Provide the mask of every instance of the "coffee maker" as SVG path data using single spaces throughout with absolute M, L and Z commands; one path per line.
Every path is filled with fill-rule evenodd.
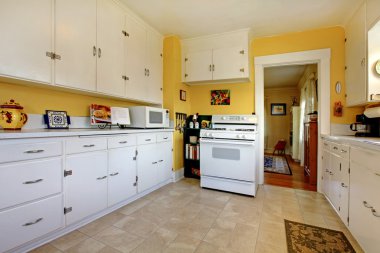
M 374 118 L 369 118 L 363 114 L 358 114 L 360 115 L 356 115 L 356 122 L 350 125 L 350 129 L 355 132 L 355 136 L 362 137 L 380 137 L 380 117 Z

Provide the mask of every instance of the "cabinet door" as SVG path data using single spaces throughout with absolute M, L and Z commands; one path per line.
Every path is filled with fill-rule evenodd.
M 147 84 L 146 49 L 146 43 L 147 37 L 146 30 L 144 26 L 140 24 L 131 17 L 127 16 L 126 19 L 126 28 L 127 34 L 125 56 L 127 78 L 126 85 L 126 94 L 127 98 L 143 100 L 147 98 Z
M 163 67 L 162 58 L 163 42 L 162 37 L 158 34 L 152 32 L 148 32 L 147 54 L 148 82 L 148 95 L 147 100 L 155 103 L 162 104 L 162 96 L 163 74 Z
M 184 82 L 190 82 L 203 81 L 212 80 L 212 50 L 206 50 L 208 51 L 193 52 L 189 52 L 185 57 L 185 65 Z
M 55 84 L 59 85 L 72 87 L 84 90 L 96 91 L 96 59 L 97 55 L 96 40 L 96 1 L 90 0 L 84 0 L 80 1 L 72 0 L 56 0 L 55 15 L 56 28 L 55 35 L 55 39 L 56 53 L 60 55 L 61 59 L 55 61 Z
M 339 208 L 339 203 L 340 185 L 340 175 L 339 170 L 340 164 L 339 157 L 333 154 L 331 154 L 330 158 L 330 162 L 331 166 L 329 174 L 330 174 L 330 181 L 329 190 L 330 200 L 332 203 L 335 209 L 338 210 Z
M 107 207 L 107 151 L 95 151 L 97 152 L 92 152 L 66 156 L 66 170 L 72 170 L 72 175 L 65 177 L 65 208 L 72 208 L 72 211 L 66 214 L 66 224 L 69 225 L 97 212 L 101 211 Z
M 108 207 L 113 205 L 129 198 L 137 193 L 136 184 L 136 162 L 135 158 L 136 154 L 136 147 L 127 147 L 114 149 L 109 150 L 108 169 Z
M 52 10 L 53 0 L 20 1 L 8 0 L 2 0 L 0 6 L 0 32 L 1 36 L 0 43 L 0 75 L 35 81 L 45 83 L 51 83 L 52 60 L 46 56 L 46 52 L 52 52 L 52 22 L 53 24 Z
M 323 181 L 322 185 L 323 187 L 323 191 L 328 198 L 330 199 L 330 173 L 329 175 L 330 169 L 330 151 L 325 149 L 324 148 L 323 153 L 322 167 L 323 169 Z
M 374 174 L 367 168 L 357 162 L 351 161 L 350 188 L 350 199 L 349 204 L 350 216 L 350 220 L 349 224 L 350 230 L 360 244 L 364 251 L 370 253 L 374 253 L 379 251 L 380 245 L 379 237 L 380 231 L 380 218 L 375 216 L 372 212 L 372 207 L 376 210 L 378 215 L 380 208 L 380 203 L 378 194 L 374 194 L 380 191 L 380 177 Z
M 123 10 L 113 2 L 108 0 L 98 0 L 97 29 L 97 42 L 98 50 L 97 73 L 97 91 L 112 95 L 121 96 L 125 96 L 125 81 L 122 76 L 125 75 L 124 52 L 126 36 L 122 33 L 125 29 L 125 15 Z
M 139 146 L 138 147 L 137 165 L 138 181 L 138 192 L 142 192 L 152 187 L 158 183 L 158 159 L 157 144 L 148 144 Z
M 157 144 L 159 152 L 159 156 L 158 165 L 159 163 L 158 170 L 158 175 L 159 183 L 164 182 L 172 178 L 172 143 L 170 142 L 162 142 L 158 144 Z
M 379 74 L 376 70 L 376 66 L 380 58 L 380 19 L 368 32 L 368 78 L 367 82 L 368 88 L 368 97 L 370 101 L 380 101 L 380 81 Z
M 340 180 L 339 181 L 339 208 L 338 208 L 340 216 L 344 224 L 348 225 L 349 205 L 349 161 L 344 159 L 340 158 L 339 165 L 340 165 L 339 176 Z
M 354 15 L 347 25 L 346 30 L 346 69 L 345 73 L 346 77 L 346 91 L 347 97 L 346 101 L 348 106 L 360 105 L 366 102 L 367 98 L 366 71 L 366 35 L 365 4 L 363 4 L 360 8 Z
M 232 47 L 230 48 L 222 48 L 213 50 L 213 80 L 218 80 L 239 78 L 248 77 L 249 74 L 247 50 L 245 50 L 241 47 Z

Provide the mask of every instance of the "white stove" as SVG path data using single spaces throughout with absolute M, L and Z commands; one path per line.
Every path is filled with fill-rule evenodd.
M 255 115 L 212 115 L 212 122 L 213 128 L 209 129 L 201 129 L 200 136 L 200 149 L 201 187 L 211 188 L 255 196 L 257 188 L 256 178 L 258 178 L 257 171 L 257 164 L 255 142 L 257 134 L 257 119 Z

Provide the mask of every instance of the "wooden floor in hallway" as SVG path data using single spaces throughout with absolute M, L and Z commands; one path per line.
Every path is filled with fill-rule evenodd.
M 304 176 L 304 171 L 303 166 L 300 166 L 300 163 L 295 162 L 290 155 L 286 155 L 286 158 L 290 167 L 292 171 L 292 175 L 287 175 L 272 173 L 265 172 L 264 175 L 264 184 L 279 186 L 297 189 L 301 189 L 313 191 L 316 191 L 316 185 L 310 185 L 308 181 L 308 178 Z

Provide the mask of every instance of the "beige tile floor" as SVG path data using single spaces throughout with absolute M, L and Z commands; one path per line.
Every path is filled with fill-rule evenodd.
M 362 251 L 328 203 L 323 195 L 315 192 L 265 185 L 260 187 L 256 198 L 223 192 L 204 189 L 199 188 L 199 180 L 185 179 L 177 183 L 170 184 L 120 209 L 33 251 L 33 253 L 57 253 L 61 252 L 98 253 L 130 252 L 137 253 L 164 252 L 189 253 L 193 252 L 200 253 L 216 252 L 227 253 L 278 253 L 287 252 L 284 219 L 296 221 L 328 228 L 343 231 L 358 253 Z

